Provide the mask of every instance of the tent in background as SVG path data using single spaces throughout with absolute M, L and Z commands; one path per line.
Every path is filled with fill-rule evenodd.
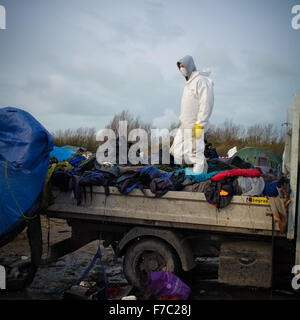
M 282 158 L 273 152 L 262 148 L 248 147 L 247 147 L 240 150 L 236 153 L 235 152 L 234 156 L 238 156 L 242 159 L 250 163 L 255 166 L 258 166 L 262 168 L 270 168 L 277 173 L 281 173 L 282 162 Z

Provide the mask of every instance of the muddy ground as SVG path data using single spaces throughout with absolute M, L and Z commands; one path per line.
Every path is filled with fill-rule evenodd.
M 56 290 L 68 288 L 78 279 L 87 267 L 97 251 L 99 241 L 94 241 L 76 251 L 65 256 L 50 264 L 41 265 L 38 270 L 32 283 L 25 289 L 21 291 L 16 291 L 0 290 L 0 299 L 5 300 L 61 300 L 67 297 L 62 293 L 55 292 Z M 299 295 L 292 290 L 289 282 L 285 281 L 277 285 L 272 289 L 265 289 L 238 287 L 234 287 L 220 284 L 217 282 L 218 272 L 218 258 L 197 258 L 198 266 L 193 270 L 184 274 L 181 278 L 191 289 L 190 300 L 250 300 L 292 300 L 299 299 Z M 103 263 L 105 267 L 110 286 L 114 286 L 121 289 L 120 297 L 127 294 L 135 294 L 139 299 L 143 298 L 141 294 L 130 287 L 122 272 L 122 259 L 115 257 L 112 249 L 103 247 L 102 242 L 100 242 L 100 246 L 102 253 Z M 11 242 L 0 248 L 0 265 L 9 266 L 30 260 L 30 248 L 28 243 L 26 229 Z M 48 219 L 41 215 L 42 232 L 43 236 L 43 259 L 47 258 L 48 250 L 48 230 L 50 230 L 50 245 L 64 239 L 68 238 L 71 234 L 71 229 L 64 220 L 56 219 Z M 90 272 L 86 280 L 91 281 L 95 281 L 103 279 L 100 266 L 96 265 Z

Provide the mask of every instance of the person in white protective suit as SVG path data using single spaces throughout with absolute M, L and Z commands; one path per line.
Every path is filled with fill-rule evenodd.
M 204 133 L 213 109 L 214 99 L 214 83 L 209 77 L 210 73 L 208 72 L 197 71 L 192 57 L 187 55 L 176 63 L 180 71 L 186 80 L 186 85 L 185 85 L 181 102 L 180 126 L 174 138 L 174 141 L 170 149 L 170 153 L 174 156 L 175 161 L 178 163 L 193 164 L 193 172 L 196 174 L 203 173 L 207 173 L 208 166 L 204 154 L 205 145 L 204 140 Z

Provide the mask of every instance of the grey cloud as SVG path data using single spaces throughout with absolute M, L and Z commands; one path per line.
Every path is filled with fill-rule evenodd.
M 37 109 L 42 105 L 45 113 L 46 114 L 69 115 L 69 117 L 89 115 L 104 118 L 112 118 L 114 114 L 123 109 L 128 109 L 136 114 L 140 114 L 145 119 L 151 119 L 155 116 L 159 116 L 162 109 L 170 104 L 170 95 L 172 96 L 169 83 L 165 82 L 157 66 L 145 62 L 141 60 L 131 64 L 127 61 L 127 68 L 120 70 L 112 65 L 101 64 L 95 65 L 91 62 L 87 61 L 83 61 L 83 67 L 73 64 L 71 58 L 68 64 L 64 63 L 57 57 L 49 57 L 49 74 L 36 75 L 26 79 L 24 84 L 11 90 L 17 91 L 30 102 L 35 104 L 31 106 Z M 35 100 L 31 98 L 35 96 Z
M 87 15 L 88 21 L 84 21 L 81 26 L 85 29 L 91 31 L 100 38 L 101 44 L 110 46 L 121 49 L 128 45 L 136 48 L 140 50 L 144 50 L 155 47 L 162 43 L 171 42 L 184 34 L 184 30 L 176 23 L 168 13 L 168 9 L 161 3 L 157 2 L 145 2 L 137 1 L 135 4 L 135 10 L 127 10 L 127 4 L 122 4 L 118 11 L 107 8 L 109 14 L 99 8 L 95 10 L 85 10 Z M 103 36 L 101 26 L 109 35 L 106 40 L 101 39 Z
M 164 118 L 164 109 L 172 109 L 173 113 L 179 116 L 180 102 L 184 81 L 176 69 L 175 61 L 181 57 L 181 53 L 193 55 L 198 68 L 210 67 L 215 85 L 215 105 L 211 122 L 218 123 L 231 116 L 238 123 L 255 123 L 260 120 L 279 122 L 285 115 L 285 108 L 292 103 L 292 95 L 300 90 L 300 80 L 298 66 L 299 43 L 295 41 L 297 34 L 287 35 L 282 43 L 292 45 L 277 51 L 278 45 L 267 37 L 271 32 L 262 21 L 245 22 L 248 17 L 241 4 L 237 7 L 237 1 L 230 2 L 237 11 L 227 9 L 227 4 L 222 7 L 222 21 L 227 23 L 223 33 L 213 14 L 217 6 L 214 2 L 202 1 L 188 1 L 191 23 L 186 23 L 181 12 L 187 13 L 187 4 L 182 12 L 173 1 L 116 1 L 104 3 L 100 1 L 57 0 L 40 2 L 28 0 L 34 7 L 34 11 L 23 4 L 19 6 L 17 1 L 10 1 L 15 5 L 8 5 L 9 11 L 19 13 L 13 20 L 14 25 L 4 35 L 0 34 L 1 51 L 0 68 L 0 105 L 18 104 L 31 111 L 53 129 L 63 125 L 82 126 L 105 125 L 115 114 L 123 109 L 128 109 L 149 123 L 154 119 Z M 257 1 L 247 5 L 251 10 L 251 15 L 261 8 Z M 256 30 L 262 29 L 264 42 L 253 34 L 253 22 Z M 280 18 L 282 10 L 276 8 L 276 17 Z M 259 11 L 262 19 L 265 12 Z M 224 34 L 229 38 L 223 40 Z
M 245 66 L 248 70 L 249 79 L 256 79 L 260 77 L 267 78 L 282 77 L 280 78 L 295 77 L 300 77 L 300 70 L 294 66 L 288 58 L 281 55 L 276 57 L 275 58 L 274 54 L 262 53 L 258 51 L 248 51 L 243 53 L 243 58 Z
M 231 57 L 229 52 L 223 51 L 218 50 L 220 49 L 210 47 L 204 43 L 199 43 L 194 51 L 195 53 L 195 57 L 197 60 L 197 68 L 209 67 L 212 68 L 213 73 L 212 76 L 218 75 L 221 76 L 231 76 L 238 72 L 238 67 L 235 62 L 233 57 Z

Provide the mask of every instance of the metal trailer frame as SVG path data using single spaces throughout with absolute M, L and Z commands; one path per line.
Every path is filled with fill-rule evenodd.
M 290 196 L 291 202 L 289 208 L 288 216 L 288 220 L 287 239 L 293 240 L 294 239 L 296 240 L 296 244 L 295 265 L 300 265 L 300 216 L 299 212 L 300 206 L 299 196 L 300 182 L 298 175 L 299 175 L 299 149 L 300 109 L 300 94 L 294 94 L 294 108 L 287 110 L 286 134 L 285 149 L 283 159 L 283 172 L 286 176 L 290 178 L 290 182 L 291 192 Z
M 293 162 L 292 161 L 294 171 L 293 176 L 293 183 L 295 187 L 294 196 L 295 196 L 294 207 L 295 213 L 294 215 L 295 219 L 294 223 L 296 234 L 296 248 L 295 261 L 295 265 L 300 265 L 300 216 L 299 211 L 300 207 L 299 194 L 300 187 L 299 170 L 299 133 L 300 111 L 300 94 L 296 94 L 294 97 L 294 121 L 293 125 L 295 125 L 294 130 L 294 142 L 292 139 L 292 147 L 295 147 L 295 150 L 291 151 L 295 153 L 295 159 L 292 158 Z

